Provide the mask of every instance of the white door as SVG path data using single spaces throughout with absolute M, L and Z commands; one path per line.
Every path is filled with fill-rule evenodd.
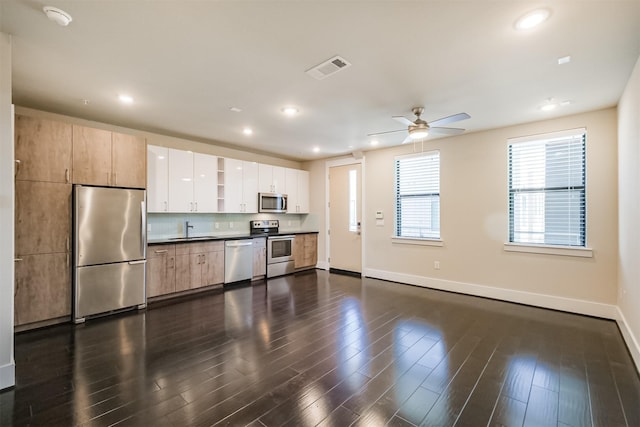
M 194 210 L 193 201 L 193 153 L 189 151 L 169 149 L 169 212 L 190 212 Z
M 329 259 L 330 268 L 358 273 L 362 273 L 361 222 L 362 215 L 361 208 L 361 164 L 343 165 L 329 168 L 329 183 L 330 199 L 329 212 L 330 218 L 329 227 L 330 254 Z
M 217 170 L 217 157 L 210 155 L 198 153 L 194 153 L 194 211 L 204 213 L 217 212 L 217 200 L 218 192 L 217 181 L 218 177 Z
M 150 145 L 147 145 L 147 212 L 168 212 L 168 148 Z

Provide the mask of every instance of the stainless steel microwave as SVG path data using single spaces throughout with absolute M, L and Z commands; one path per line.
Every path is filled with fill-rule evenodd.
M 287 213 L 287 194 L 269 193 L 259 193 L 259 212 L 264 213 Z

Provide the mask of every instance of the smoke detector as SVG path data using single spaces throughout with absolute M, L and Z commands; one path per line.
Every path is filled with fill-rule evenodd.
M 343 69 L 351 66 L 351 64 L 343 58 L 339 56 L 336 56 L 306 71 L 306 73 L 317 80 L 321 80 Z
M 43 11 L 50 20 L 62 26 L 66 26 L 72 21 L 72 17 L 66 12 L 58 8 L 50 6 L 43 7 Z

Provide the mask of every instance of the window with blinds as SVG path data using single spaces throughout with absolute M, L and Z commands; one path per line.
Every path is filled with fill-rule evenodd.
M 585 148 L 586 133 L 584 128 L 550 134 L 509 140 L 508 148 L 509 198 L 509 241 L 514 243 L 585 247 L 586 243 L 586 217 L 585 184 L 586 169 Z
M 395 162 L 396 192 L 396 228 L 395 233 L 396 237 L 402 237 L 432 239 L 440 239 L 440 159 L 438 151 L 434 151 L 415 155 L 396 157 Z

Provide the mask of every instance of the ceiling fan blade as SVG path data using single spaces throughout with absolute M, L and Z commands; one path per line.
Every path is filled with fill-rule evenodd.
M 453 115 L 442 118 L 432 121 L 428 122 L 431 127 L 435 126 L 439 126 L 458 121 L 468 119 L 471 117 L 466 113 L 459 113 Z
M 409 126 L 414 125 L 414 122 L 410 121 L 410 120 L 403 116 L 392 116 L 393 119 L 405 125 Z
M 379 132 L 375 133 L 367 134 L 367 136 L 375 136 L 392 133 L 401 132 L 405 132 L 408 130 L 406 129 L 399 129 L 401 130 L 396 130 Z
M 402 143 L 403 144 L 409 143 L 410 142 L 414 142 L 414 140 L 409 136 L 408 135 Z
M 456 128 L 434 127 L 429 127 L 429 132 L 446 135 L 455 135 L 463 133 L 466 129 Z

